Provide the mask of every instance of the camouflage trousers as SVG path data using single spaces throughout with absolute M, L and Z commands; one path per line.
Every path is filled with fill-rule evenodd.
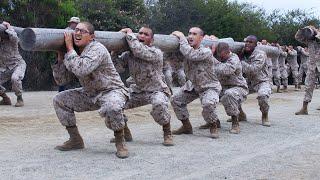
M 22 95 L 22 81 L 24 77 L 26 68 L 26 64 L 24 61 L 11 70 L 7 68 L 1 68 L 0 66 L 0 93 L 5 93 L 6 89 L 1 85 L 10 80 L 11 80 L 12 85 L 12 89 L 15 93 L 17 97 L 18 96 Z
M 268 76 L 270 80 L 270 83 L 273 84 L 272 79 L 273 74 L 272 73 L 272 62 L 271 58 L 267 58 L 266 62 L 268 69 L 267 67 L 268 72 Z
M 250 92 L 253 91 L 258 93 L 258 98 L 257 96 L 259 106 L 262 113 L 268 112 L 269 108 L 269 98 L 271 94 L 272 90 L 271 91 L 271 86 L 269 82 L 262 82 L 252 87 L 250 87 Z
M 130 109 L 150 104 L 152 105 L 152 109 L 150 113 L 154 120 L 160 125 L 164 125 L 170 122 L 171 116 L 169 112 L 168 105 L 169 107 L 169 98 L 167 94 L 166 93 L 159 91 L 155 91 L 157 92 L 144 92 L 138 93 L 134 92 L 130 93 L 130 95 L 129 99 L 125 105 L 125 109 Z
M 309 61 L 308 66 L 307 73 L 305 81 L 305 92 L 304 101 L 307 102 L 311 102 L 313 96 L 313 92 L 316 84 L 317 84 L 317 79 L 319 74 L 318 69 L 320 69 L 320 61 L 315 62 L 311 61 Z
M 216 113 L 216 108 L 217 104 L 219 101 L 219 94 L 220 92 L 213 89 L 207 89 L 206 91 L 199 93 L 194 90 L 190 91 L 184 90 L 185 89 L 180 89 L 177 93 L 172 96 L 171 100 L 171 104 L 176 115 L 179 120 L 182 121 L 189 119 L 189 113 L 187 109 L 187 104 L 191 103 L 191 102 L 199 97 L 200 97 L 201 104 L 203 109 L 202 114 L 203 117 L 205 121 L 209 123 L 213 123 L 217 121 L 218 117 Z
M 285 86 L 288 86 L 288 73 L 286 67 L 281 67 L 279 68 L 280 72 L 280 76 L 282 80 L 282 84 Z
M 127 100 L 127 96 L 123 93 L 121 89 L 117 90 L 112 90 L 107 92 L 101 93 L 96 96 L 91 96 L 86 93 L 82 88 L 78 88 L 59 92 L 53 99 L 53 103 L 57 116 L 59 120 L 63 126 L 76 126 L 76 118 L 74 112 L 81 112 L 99 110 L 98 112 L 100 116 L 105 118 L 105 123 L 108 128 L 115 131 L 123 129 L 125 124 L 123 112 L 123 108 Z
M 275 69 L 272 69 L 272 73 L 274 82 L 276 86 L 280 86 L 281 84 L 281 77 L 279 68 Z
M 239 109 L 239 108 L 244 101 L 245 101 L 248 94 L 248 89 L 240 87 L 234 87 L 226 89 L 223 88 L 220 94 L 220 101 L 223 105 L 228 116 L 238 116 L 240 112 Z
M 298 83 L 298 68 L 299 67 L 295 68 L 288 67 L 287 71 L 288 73 L 288 77 L 291 73 L 292 75 L 294 85 L 297 85 Z
M 306 74 L 307 74 L 308 68 L 306 64 L 304 64 L 300 66 L 298 74 L 298 83 L 301 84 L 302 84 L 303 75 Z
M 169 87 L 173 87 L 173 77 L 176 77 L 177 81 L 179 85 L 179 86 L 183 86 L 186 82 L 186 76 L 183 68 L 181 68 L 176 71 L 175 72 L 172 68 L 168 68 L 163 71 L 165 78 L 165 80 L 167 84 Z

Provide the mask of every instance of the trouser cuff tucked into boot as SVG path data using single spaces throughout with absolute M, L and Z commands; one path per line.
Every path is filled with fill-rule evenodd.
M 173 137 L 171 131 L 170 123 L 163 125 L 163 132 L 164 140 L 163 145 L 166 146 L 172 146 L 174 145 L 173 141 Z
M 11 105 L 12 104 L 9 96 L 6 96 L 8 95 L 4 93 L 0 93 L 0 95 L 3 99 L 0 101 L 0 105 Z
M 295 115 L 308 115 L 308 102 L 304 101 L 303 104 L 302 108 L 297 112 L 296 111 Z
M 118 131 L 114 131 L 115 141 L 115 145 L 117 150 L 116 155 L 119 158 L 125 158 L 129 157 L 128 149 L 126 147 L 124 141 L 124 130 L 120 130 Z

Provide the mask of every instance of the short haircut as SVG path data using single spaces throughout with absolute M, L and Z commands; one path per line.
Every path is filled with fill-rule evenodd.
M 205 32 L 199 27 L 193 27 L 189 29 L 195 28 L 199 29 L 201 37 L 202 36 L 206 35 L 205 34 Z
M 258 42 L 258 38 L 254 35 L 250 35 L 248 36 L 247 36 L 246 40 L 251 39 L 255 41 L 256 42 Z
M 219 43 L 217 47 L 217 53 L 220 53 L 224 51 L 230 51 L 230 47 L 229 47 L 228 43 L 224 42 L 219 42 Z
M 94 34 L 95 30 L 94 26 L 89 22 L 88 21 L 84 21 L 79 23 L 80 24 L 84 24 L 87 28 L 89 32 L 89 34 Z
M 153 39 L 154 35 L 153 31 L 151 27 L 147 25 L 144 25 L 139 29 L 144 28 L 149 29 L 151 33 L 151 36 Z

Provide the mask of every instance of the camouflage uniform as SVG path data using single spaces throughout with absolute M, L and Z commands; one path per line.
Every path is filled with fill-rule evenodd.
M 292 73 L 293 81 L 296 86 L 298 83 L 298 70 L 299 66 L 297 60 L 297 51 L 293 49 L 294 50 L 288 50 L 287 60 L 288 66 L 288 76 L 291 72 Z
M 184 71 L 183 62 L 183 58 L 182 54 L 178 51 L 177 52 L 173 52 L 167 53 L 164 54 L 164 62 L 163 71 L 166 81 L 166 82 L 169 87 L 173 87 L 173 83 L 172 85 L 174 74 L 177 78 L 177 79 L 179 86 L 183 86 L 185 84 L 186 80 L 186 76 Z
M 188 43 L 186 38 L 180 38 L 180 51 L 184 57 L 184 66 L 187 78 L 189 79 L 183 87 L 175 94 L 172 96 L 171 103 L 176 115 L 179 120 L 184 121 L 189 119 L 189 114 L 187 108 L 187 104 L 200 97 L 201 104 L 203 109 L 202 114 L 204 119 L 207 123 L 211 124 L 217 121 L 218 117 L 216 113 L 216 106 L 219 101 L 219 95 L 221 90 L 221 86 L 214 71 L 214 65 L 213 56 L 211 50 L 202 46 L 197 49 L 192 48 Z
M 216 60 L 214 61 L 216 62 L 215 71 L 220 82 L 222 86 L 222 90 L 220 94 L 220 100 L 223 105 L 228 116 L 238 116 L 240 112 L 239 113 L 239 108 L 241 105 L 245 100 L 248 93 L 248 88 L 247 83 L 245 79 L 242 75 L 242 68 L 241 63 L 238 56 L 236 54 L 232 53 L 231 52 L 231 57 L 227 60 L 224 62 L 220 62 Z
M 26 64 L 19 52 L 18 47 L 19 38 L 18 38 L 17 34 L 11 26 L 10 28 L 5 30 L 5 32 L 9 35 L 9 39 L 2 39 L 0 42 L 0 94 L 1 94 L 5 93 L 6 89 L 1 85 L 11 79 L 12 85 L 12 89 L 15 93 L 18 96 L 22 95 L 22 80 L 24 77 L 26 68 Z
M 276 86 L 280 86 L 281 84 L 280 72 L 279 65 L 279 56 L 277 57 L 273 57 L 272 60 L 272 76 Z M 271 81 L 272 83 L 272 80 Z
M 309 60 L 307 64 L 307 73 L 305 81 L 305 94 L 304 101 L 307 102 L 311 102 L 313 94 L 314 89 L 316 84 L 317 78 L 317 68 L 319 71 L 320 67 L 320 45 L 318 42 L 314 41 L 311 41 L 307 43 L 309 51 Z
M 300 84 L 302 83 L 303 75 L 306 74 L 307 74 L 308 67 L 307 66 L 309 58 L 309 52 L 306 52 L 302 47 L 300 51 L 301 53 L 300 57 L 301 61 L 298 75 L 298 83 Z
M 108 50 L 100 43 L 94 40 L 88 44 L 83 51 L 80 56 L 74 50 L 67 53 L 62 64 L 58 63 L 52 66 L 53 71 L 53 75 L 58 85 L 64 85 L 74 78 L 78 78 L 82 86 L 82 88 L 67 90 L 59 93 L 54 97 L 53 102 L 56 113 L 62 125 L 67 126 L 76 126 L 76 120 L 74 111 L 79 112 L 98 110 L 100 115 L 105 118 L 105 123 L 107 127 L 115 131 L 122 130 L 125 124 L 123 113 L 123 108 L 128 97 L 128 93 L 113 64 Z
M 272 86 L 273 83 L 272 81 L 273 71 L 273 67 L 272 58 L 268 57 L 267 56 L 266 64 L 267 62 L 268 72 L 269 80 Z
M 156 122 L 161 125 L 169 124 L 171 117 L 168 108 L 169 100 L 170 94 L 171 96 L 170 90 L 166 84 L 164 78 L 162 71 L 163 67 L 163 55 L 162 51 L 153 46 L 151 47 L 142 44 L 133 33 L 129 33 L 126 37 L 129 46 L 131 51 L 124 52 L 120 57 L 118 57 L 117 61 L 121 61 L 129 66 L 130 75 L 133 81 L 130 87 L 130 97 L 128 101 L 125 106 L 125 109 L 129 109 L 149 104 L 152 104 L 152 109 L 151 113 L 150 113 Z
M 281 49 L 280 50 L 280 55 L 278 61 L 279 65 L 280 75 L 282 80 L 282 84 L 285 86 L 288 86 L 288 76 L 287 67 L 285 61 L 287 56 L 287 52 L 286 52 Z
M 255 49 L 249 58 L 244 58 L 241 62 L 244 75 L 245 74 L 250 91 L 258 92 L 258 97 L 257 97 L 261 112 L 263 113 L 267 113 L 269 109 L 269 106 L 268 101 L 271 94 L 271 87 L 270 80 L 268 72 L 268 66 L 266 62 L 267 58 L 266 53 L 260 50 L 256 49 Z

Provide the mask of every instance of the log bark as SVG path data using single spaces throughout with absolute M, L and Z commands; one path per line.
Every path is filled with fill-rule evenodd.
M 73 31 L 62 29 L 36 28 L 26 28 L 21 32 L 20 43 L 23 50 L 30 51 L 56 51 L 64 47 L 64 32 L 71 32 Z M 125 34 L 120 32 L 99 31 L 95 31 L 96 40 L 102 43 L 110 51 L 125 51 L 129 49 L 128 45 L 125 38 Z M 167 52 L 174 51 L 178 50 L 179 46 L 178 40 L 175 36 L 167 35 L 155 34 L 154 39 L 154 45 L 159 48 L 163 51 Z M 244 42 L 236 42 L 231 38 L 224 38 L 217 41 L 210 40 L 205 38 L 202 43 L 203 45 L 211 47 L 212 45 L 216 45 L 220 42 L 224 42 L 228 43 L 232 51 L 236 53 L 240 52 L 244 46 Z M 259 48 L 265 51 L 268 56 L 278 56 L 280 53 L 278 49 L 274 47 L 261 45 Z
M 307 27 L 302 28 L 297 31 L 295 35 L 295 39 L 300 42 L 305 44 L 307 42 L 311 40 L 315 40 L 318 33 L 317 31 L 309 26 L 305 26 Z
M 0 24 L 0 37 L 3 38 L 8 38 L 8 34 L 6 32 L 5 34 L 6 27 L 4 25 Z M 20 36 L 21 32 L 25 29 L 24 28 L 12 26 L 20 38 Z

